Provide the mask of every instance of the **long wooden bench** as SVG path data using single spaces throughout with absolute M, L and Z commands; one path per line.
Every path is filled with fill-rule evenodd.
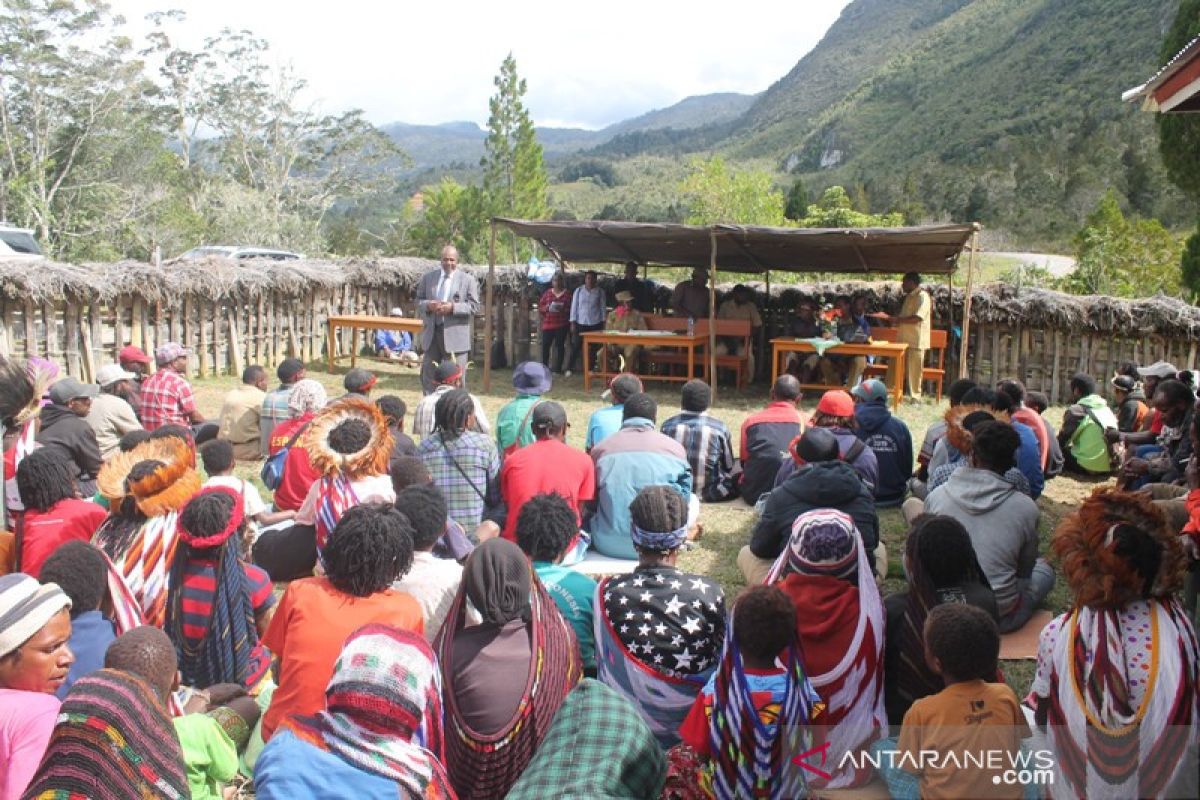
M 749 320 L 719 320 L 715 321 L 715 331 L 719 339 L 738 339 L 742 341 L 741 355 L 726 354 L 717 356 L 717 369 L 728 368 L 735 371 L 737 389 L 742 390 L 750 381 L 750 355 L 752 344 L 752 328 Z M 659 315 L 645 315 L 648 329 L 683 333 L 687 331 L 688 323 L 687 318 Z M 673 365 L 686 364 L 686 356 L 677 350 L 653 350 L 647 355 L 652 363 Z M 706 335 L 709 331 L 709 320 L 697 319 L 694 324 L 696 334 Z M 703 378 L 708 379 L 709 359 L 706 353 L 702 369 Z
M 923 366 L 922 381 L 932 383 L 935 387 L 937 402 L 941 402 L 945 372 L 945 354 L 949 337 L 947 331 L 933 328 L 930 333 L 930 347 L 926 352 L 926 362 Z M 882 341 L 898 341 L 899 332 L 896 328 L 875 327 L 871 328 L 871 338 Z M 864 371 L 864 377 L 874 377 L 887 373 L 887 366 L 868 364 Z M 937 366 L 930 366 L 930 361 L 935 361 Z

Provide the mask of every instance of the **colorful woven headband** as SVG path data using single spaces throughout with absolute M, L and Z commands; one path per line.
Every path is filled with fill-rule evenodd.
M 680 548 L 686 540 L 687 526 L 671 531 L 663 532 L 647 531 L 631 524 L 631 537 L 634 545 L 646 550 L 666 552 Z
M 206 536 L 196 536 L 181 524 L 179 528 L 180 537 L 187 544 L 196 548 L 212 548 L 222 544 L 241 528 L 244 520 L 244 502 L 241 494 L 228 487 L 222 486 L 211 486 L 203 489 L 190 500 L 189 504 L 203 497 L 215 494 L 223 494 L 232 498 L 233 504 L 227 524 L 220 532 Z
M 788 563 L 792 570 L 798 573 L 814 576 L 823 576 L 847 579 L 855 574 L 857 567 L 857 553 L 858 533 L 851 518 L 844 514 L 830 509 L 822 509 L 803 514 L 795 521 L 789 545 Z

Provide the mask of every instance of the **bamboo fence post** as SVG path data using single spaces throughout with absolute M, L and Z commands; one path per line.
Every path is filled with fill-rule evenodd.
M 24 304 L 23 313 L 25 333 L 24 347 L 25 357 L 29 358 L 37 355 L 35 312 L 35 308 L 32 300 L 26 299 Z
M 484 366 L 483 389 L 485 393 L 490 391 L 491 383 L 492 360 L 491 356 L 494 325 L 494 309 L 493 305 L 495 276 L 496 246 L 497 231 L 494 218 L 490 224 L 489 263 L 488 276 L 485 293 Z
M 716 401 L 718 390 L 716 342 L 715 308 L 716 300 L 717 246 L 717 237 L 715 228 L 710 228 L 709 312 L 709 346 L 708 350 L 709 360 L 709 381 L 712 391 L 713 400 Z
M 0 352 L 6 358 L 12 356 L 15 352 L 15 339 L 13 303 L 6 301 L 1 301 L 3 304 L 3 328 L 2 347 L 0 347 Z
M 1061 330 L 1055 330 L 1054 335 L 1054 346 L 1050 400 L 1052 405 L 1057 404 L 1060 394 L 1060 389 L 1061 377 L 1060 368 L 1063 343 L 1063 335 Z

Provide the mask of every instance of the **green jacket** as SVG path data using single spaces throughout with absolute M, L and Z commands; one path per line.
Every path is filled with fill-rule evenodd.
M 501 409 L 497 417 L 496 426 L 496 438 L 499 452 L 503 455 L 506 449 L 518 441 L 523 448 L 536 440 L 530 425 L 532 407 L 542 399 L 539 395 L 519 395 Z
M 1089 472 L 1100 474 L 1112 472 L 1111 450 L 1103 432 L 1108 428 L 1117 428 L 1119 423 L 1104 399 L 1098 395 L 1093 394 L 1084 397 L 1068 409 L 1061 434 L 1068 439 L 1069 450 L 1079 465 Z

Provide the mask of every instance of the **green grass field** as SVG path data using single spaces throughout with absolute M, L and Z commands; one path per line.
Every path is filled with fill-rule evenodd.
M 736 565 L 736 553 L 747 542 L 755 518 L 741 503 L 705 504 L 700 518 L 705 532 L 697 547 L 681 555 L 681 568 L 718 578 L 731 598 L 745 583 Z M 567 443 L 582 448 L 588 416 L 604 402 L 599 398 L 603 387 L 597 381 L 590 392 L 585 394 L 581 377 L 556 378 L 551 397 L 564 405 L 571 425 Z M 1100 483 L 1078 481 L 1068 476 L 1048 482 L 1038 504 L 1042 512 L 1040 530 L 1044 549 L 1057 523 Z M 412 409 L 421 396 L 417 370 L 369 358 L 358 362 L 380 376 L 375 394 L 398 394 Z M 736 438 L 744 417 L 766 404 L 767 387 L 759 385 L 737 394 L 732 388 L 719 390 L 713 413 L 727 424 Z M 884 593 L 904 588 L 901 566 L 906 527 L 899 509 L 880 509 L 881 534 L 889 552 L 889 576 L 884 582 Z M 491 392 L 482 392 L 482 368 L 470 370 L 471 390 L 477 394 L 491 420 L 512 396 L 510 370 L 494 372 Z M 909 425 L 918 446 L 927 427 L 944 412 L 945 404 L 935 405 L 932 399 L 903 404 L 897 414 Z M 236 384 L 234 377 L 199 380 L 194 385 L 201 409 L 208 417 L 216 417 L 223 394 Z M 345 392 L 340 383 L 349 363 L 344 362 L 333 374 L 326 372 L 323 363 L 310 365 L 309 377 L 323 382 L 333 398 Z M 678 406 L 678 387 L 655 383 L 648 389 L 660 404 L 659 421 L 675 413 Z M 1005 662 L 1005 674 L 1019 695 L 1026 691 L 1033 673 L 1033 661 Z M 1066 608 L 1068 601 L 1065 586 L 1059 584 L 1049 597 L 1048 608 L 1057 612 Z M 258 465 L 239 465 L 239 475 L 258 482 Z M 804 410 L 810 413 L 816 402 L 816 397 L 805 397 Z M 1061 419 L 1062 408 L 1049 410 L 1051 420 Z

